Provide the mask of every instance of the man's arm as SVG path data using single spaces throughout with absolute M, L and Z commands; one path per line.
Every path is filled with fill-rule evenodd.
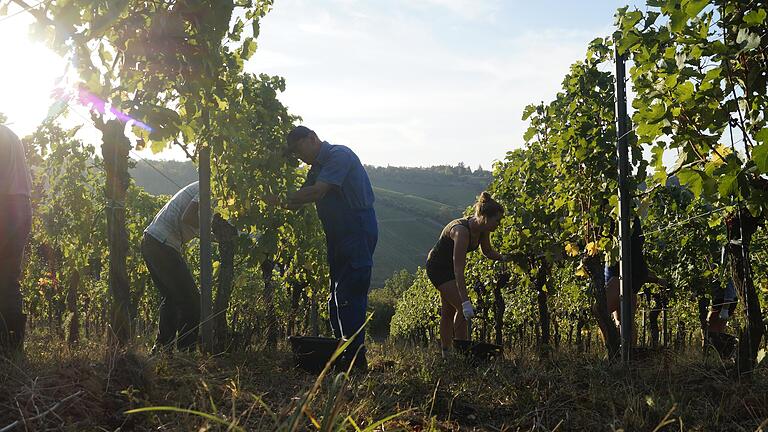
M 297 191 L 289 196 L 287 201 L 282 207 L 292 210 L 297 209 L 306 204 L 317 202 L 322 199 L 331 188 L 331 184 L 320 181 L 317 181 L 315 184 L 301 188 Z
M 182 221 L 186 224 L 195 228 L 199 229 L 199 204 L 196 200 L 189 203 L 182 216 Z

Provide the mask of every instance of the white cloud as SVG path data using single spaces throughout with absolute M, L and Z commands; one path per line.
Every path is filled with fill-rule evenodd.
M 257 51 L 253 66 L 257 70 L 287 77 L 287 90 L 281 99 L 324 138 L 353 147 L 365 162 L 380 165 L 423 165 L 464 162 L 489 167 L 492 160 L 503 158 L 508 150 L 521 144 L 526 125 L 519 119 L 526 104 L 552 99 L 572 62 L 583 57 L 587 42 L 602 33 L 558 29 L 523 31 L 489 40 L 477 40 L 477 49 L 458 46 L 445 38 L 436 24 L 428 19 L 400 12 L 375 13 L 351 2 L 349 7 L 311 19 L 335 30 L 322 35 L 316 32 L 302 33 L 305 17 L 316 17 L 311 5 L 301 13 L 290 7 L 281 8 L 279 2 L 264 22 L 260 46 L 269 50 L 264 57 Z M 269 59 L 276 52 L 299 57 L 306 62 L 302 65 L 286 65 Z M 446 1 L 440 7 L 460 7 L 464 1 Z M 475 37 L 471 25 L 463 36 L 470 40 Z M 349 19 L 356 14 L 364 18 Z
M 416 7 L 420 7 L 425 9 L 432 8 L 443 8 L 455 15 L 468 20 L 474 20 L 493 21 L 497 12 L 501 9 L 501 0 L 406 0 L 409 6 Z

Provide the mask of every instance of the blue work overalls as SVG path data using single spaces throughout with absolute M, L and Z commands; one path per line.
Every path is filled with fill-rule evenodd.
M 316 205 L 317 211 L 326 235 L 327 255 L 330 271 L 330 294 L 328 304 L 330 321 L 335 337 L 349 338 L 364 324 L 367 306 L 374 252 L 378 237 L 378 231 L 375 212 L 373 208 L 373 194 L 368 177 L 356 155 L 346 147 L 324 143 L 307 179 L 307 184 L 313 184 L 318 180 L 334 185 Z M 353 355 L 364 342 L 365 333 L 361 332 L 350 345 L 348 352 Z

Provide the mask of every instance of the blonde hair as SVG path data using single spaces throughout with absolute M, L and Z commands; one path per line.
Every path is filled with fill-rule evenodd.
M 494 200 L 489 192 L 483 191 L 478 197 L 474 207 L 476 215 L 488 218 L 500 215 L 503 216 L 505 210 L 503 206 L 495 200 Z

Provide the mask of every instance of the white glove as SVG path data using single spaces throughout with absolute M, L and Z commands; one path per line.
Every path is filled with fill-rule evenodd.
M 475 312 L 473 307 L 471 301 L 468 300 L 462 303 L 462 308 L 463 314 L 466 319 L 470 319 L 474 317 L 475 316 Z

